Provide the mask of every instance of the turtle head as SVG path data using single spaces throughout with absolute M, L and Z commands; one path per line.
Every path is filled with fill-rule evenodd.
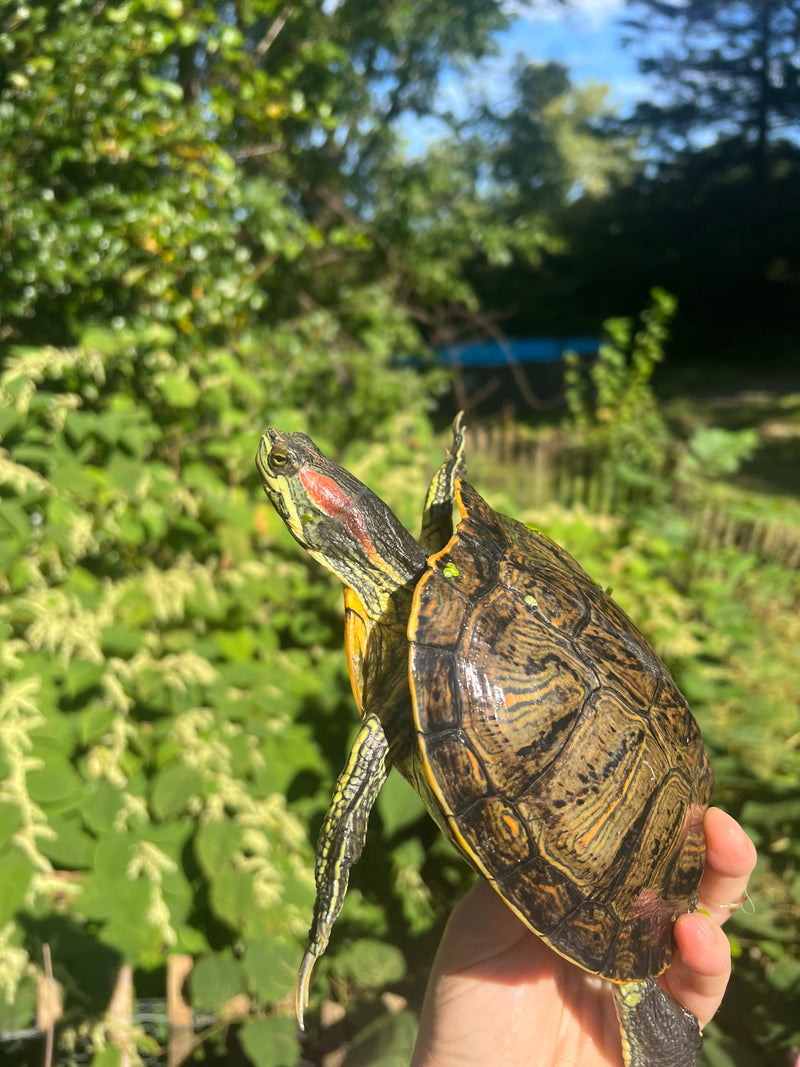
M 346 470 L 324 456 L 305 433 L 285 433 L 270 427 L 262 437 L 256 457 L 256 466 L 266 494 L 295 540 L 319 562 L 357 592 L 368 614 L 375 618 L 382 614 L 392 593 L 417 577 L 425 564 L 426 554 L 383 501 Z

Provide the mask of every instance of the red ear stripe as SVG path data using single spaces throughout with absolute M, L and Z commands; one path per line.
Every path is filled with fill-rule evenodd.
M 372 544 L 361 514 L 354 504 L 352 497 L 347 494 L 336 481 L 329 477 L 307 470 L 302 470 L 299 477 L 311 501 L 317 505 L 325 514 L 343 524 L 369 553 L 372 549 Z

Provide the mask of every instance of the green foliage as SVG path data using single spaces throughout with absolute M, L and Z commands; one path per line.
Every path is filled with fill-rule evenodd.
M 330 412 L 369 408 L 374 418 L 386 417 L 394 394 L 378 371 L 399 354 L 420 358 L 425 349 L 418 329 L 445 292 L 463 308 L 475 308 L 462 268 L 474 254 L 501 255 L 516 240 L 512 224 L 493 221 L 486 206 L 471 204 L 456 175 L 431 160 L 428 184 L 441 186 L 434 199 L 460 203 L 449 219 L 413 199 L 398 191 L 417 189 L 418 166 L 402 157 L 396 126 L 405 115 L 432 111 L 439 68 L 486 52 L 489 33 L 506 25 L 498 0 L 470 0 L 455 19 L 441 0 L 421 5 L 399 0 L 376 14 L 367 3 L 321 6 L 311 0 L 285 9 L 270 0 L 242 0 L 234 5 L 128 2 L 114 6 L 77 0 L 66 5 L 18 5 L 0 23 L 0 199 L 6 224 L 0 232 L 2 342 L 106 345 L 109 332 L 143 354 L 189 356 L 201 348 L 232 346 L 286 370 L 269 383 L 274 406 L 288 407 L 299 392 Z M 189 409 L 201 388 L 192 369 L 171 373 L 167 366 L 161 388 L 164 403 Z M 368 429 L 354 424 L 335 429 L 343 441 Z M 466 244 L 461 222 L 473 215 Z M 358 392 L 361 405 L 345 403 L 350 392 Z
M 726 430 L 719 427 L 702 427 L 695 431 L 688 442 L 686 453 L 682 458 L 683 476 L 693 479 L 714 478 L 738 471 L 742 463 L 753 456 L 758 446 L 758 432 L 752 428 L 735 431 Z
M 586 368 L 575 353 L 566 354 L 565 395 L 569 415 L 567 426 L 581 433 L 582 447 L 600 457 L 603 471 L 634 493 L 639 492 L 649 498 L 666 492 L 666 476 L 673 462 L 671 434 L 652 390 L 651 380 L 654 369 L 663 359 L 669 324 L 676 311 L 676 300 L 661 289 L 654 289 L 651 294 L 651 305 L 641 314 L 641 326 L 636 332 L 630 319 L 610 319 L 604 325 L 608 339 L 600 346 L 598 357 Z
M 252 460 L 270 371 L 217 349 L 189 361 L 137 359 L 124 343 L 116 352 L 107 338 L 106 349 L 25 349 L 7 361 L 0 383 L 5 428 L 0 459 L 2 598 L 0 609 L 0 869 L 3 873 L 0 980 L 7 999 L 40 962 L 41 943 L 49 942 L 71 1022 L 104 1010 L 111 988 L 94 988 L 87 975 L 97 951 L 144 972 L 160 969 L 168 952 L 187 952 L 200 958 L 193 980 L 199 1003 L 219 1010 L 226 999 L 242 992 L 266 1007 L 284 1000 L 313 901 L 312 857 L 306 823 L 325 801 L 351 718 L 337 594 L 290 549 L 268 504 L 259 500 Z M 193 381 L 207 383 L 189 410 L 176 383 Z
M 553 213 L 577 195 L 600 196 L 631 168 L 630 143 L 610 136 L 600 128 L 611 113 L 607 100 L 608 86 L 592 83 L 581 86 L 573 84 L 566 68 L 557 63 L 528 63 L 518 60 L 513 71 L 513 105 L 504 115 L 485 105 L 480 112 L 480 133 L 492 148 L 488 164 L 499 187 L 507 191 L 510 212 L 523 217 L 532 211 Z
M 396 137 L 389 126 L 368 129 L 364 117 L 382 73 L 378 59 L 366 80 L 355 52 L 377 48 L 386 28 L 343 4 L 327 15 L 311 2 L 283 13 L 267 0 L 242 3 L 221 14 L 214 5 L 152 4 L 135 0 L 118 7 L 76 1 L 63 11 L 44 4 L 20 5 L 0 26 L 0 200 L 6 225 L 0 231 L 2 344 L 84 346 L 102 354 L 129 353 L 131 374 L 156 393 L 170 415 L 217 403 L 205 391 L 229 380 L 248 390 L 247 374 L 231 370 L 238 363 L 262 366 L 261 390 L 275 411 L 306 405 L 305 424 L 338 442 L 368 435 L 396 409 L 398 394 L 421 403 L 420 375 L 395 367 L 398 354 L 421 357 L 425 346 L 410 316 L 449 287 L 467 293 L 458 274 L 463 255 L 438 262 L 439 244 L 419 242 L 408 249 L 382 233 L 376 198 L 349 173 L 357 152 L 362 152 L 361 173 L 397 169 Z M 435 3 L 424 16 L 444 46 L 459 54 L 484 47 L 486 31 L 500 19 L 494 0 L 477 0 L 471 28 L 445 18 Z M 407 69 L 398 69 L 398 102 L 436 76 L 429 56 L 407 56 Z M 321 164 L 346 134 L 352 150 L 336 171 Z M 394 32 L 394 47 L 403 50 L 402 32 L 413 30 L 401 20 Z
M 134 374 L 129 357 L 76 350 L 34 350 L 19 355 L 0 379 L 5 417 L 1 551 L 6 585 L 0 613 L 0 738 L 4 785 L 0 801 L 0 862 L 4 883 L 0 976 L 5 994 L 23 999 L 43 941 L 49 942 L 71 1021 L 105 1010 L 108 987 L 90 978 L 127 959 L 141 975 L 161 967 L 166 952 L 183 951 L 198 957 L 190 992 L 194 1004 L 221 1012 L 231 998 L 245 992 L 255 1010 L 240 1039 L 249 1056 L 291 1064 L 297 1056 L 286 1002 L 312 905 L 312 841 L 352 731 L 353 711 L 341 648 L 341 616 L 336 588 L 297 551 L 258 489 L 251 470 L 261 392 L 261 369 L 228 361 L 229 376 L 197 402 L 217 433 L 204 435 L 181 407 L 167 415 L 159 385 Z M 748 1044 L 778 1049 L 795 1037 L 788 995 L 798 946 L 797 793 L 796 697 L 798 576 L 737 550 L 703 547 L 685 516 L 666 505 L 637 519 L 564 513 L 522 514 L 565 544 L 646 629 L 696 709 L 714 757 L 721 803 L 744 821 L 762 851 L 762 866 L 751 890 L 757 911 L 736 918 L 737 967 L 730 1004 L 752 1004 L 753 1032 L 740 1034 L 741 1011 L 730 1010 L 708 1039 L 717 1063 L 739 1063 L 726 1052 L 730 1033 Z M 430 960 L 430 935 L 470 877 L 425 818 L 408 786 L 397 780 L 381 796 L 347 905 L 316 987 L 360 1012 L 386 988 L 417 989 Z M 429 447 L 422 423 L 402 414 L 389 445 L 352 448 L 348 463 L 389 498 L 411 525 L 420 503 L 411 483 L 425 484 L 419 455 Z M 413 1015 L 377 1017 L 374 1009 L 350 1055 L 397 1057 L 413 1028 Z M 632 389 L 624 372 L 604 392 L 609 408 Z M 700 456 L 727 455 L 714 441 Z
M 598 357 L 586 366 L 574 352 L 565 354 L 565 396 L 568 414 L 564 424 L 567 432 L 574 435 L 573 449 L 585 458 L 601 488 L 598 505 L 618 507 L 634 508 L 663 502 L 677 491 L 696 501 L 706 492 L 716 492 L 719 477 L 737 473 L 743 461 L 752 458 L 760 443 L 756 429 L 729 430 L 718 426 L 699 426 L 686 441 L 671 427 L 652 387 L 652 374 L 663 360 L 670 322 L 676 311 L 676 299 L 661 289 L 652 290 L 651 303 L 641 314 L 641 327 L 635 331 L 631 318 L 608 319 L 604 325 L 607 339 L 600 347 Z
M 579 358 L 570 353 L 567 362 L 570 371 L 566 396 L 567 407 L 576 426 L 582 428 L 592 424 L 607 427 L 616 432 L 629 433 L 637 415 L 642 415 L 646 423 L 651 424 L 661 417 L 651 390 L 650 381 L 656 365 L 663 359 L 669 324 L 676 311 L 676 302 L 671 295 L 658 288 L 651 292 L 652 303 L 642 314 L 642 327 L 634 335 L 631 321 L 627 319 L 611 319 L 604 324 L 608 339 L 600 348 L 598 356 L 589 366 L 587 382 L 581 374 Z M 590 395 L 587 387 L 590 382 L 594 387 L 594 394 Z
M 410 1062 L 416 1038 L 417 1020 L 413 1012 L 403 1011 L 386 1019 L 376 1021 L 364 1028 L 350 1045 L 344 1063 L 344 1067 L 403 1067 Z

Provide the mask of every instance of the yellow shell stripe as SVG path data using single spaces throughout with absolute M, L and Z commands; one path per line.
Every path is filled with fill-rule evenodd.
M 377 796 L 389 773 L 388 742 L 379 718 L 371 714 L 364 721 L 351 747 L 346 765 L 337 779 L 329 809 L 321 828 L 317 847 L 315 875 L 317 893 L 313 918 L 306 950 L 299 971 L 295 992 L 295 1010 L 300 1028 L 304 1029 L 304 1016 L 313 965 L 326 949 L 333 925 L 341 910 L 347 890 L 350 869 L 360 856 L 366 836 L 368 816 Z

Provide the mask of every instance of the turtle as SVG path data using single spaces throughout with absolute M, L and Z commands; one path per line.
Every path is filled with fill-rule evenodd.
M 325 950 L 345 897 L 350 871 L 362 852 L 371 808 L 393 767 L 411 784 L 448 840 L 531 930 L 571 963 L 611 982 L 626 1067 L 696 1065 L 703 1039 L 695 1016 L 672 999 L 655 980 L 672 959 L 672 922 L 696 906 L 705 853 L 703 818 L 715 783 L 698 725 L 669 672 L 629 617 L 562 547 L 543 533 L 494 511 L 466 479 L 464 425 L 460 414 L 453 423 L 453 446 L 428 486 L 419 538 L 411 535 L 377 494 L 321 452 L 307 434 L 266 429 L 255 462 L 266 495 L 296 541 L 345 586 L 345 639 L 351 684 L 361 722 L 319 833 L 315 867 L 316 901 L 295 991 L 295 1011 L 302 1031 L 313 965 Z M 453 531 L 454 504 L 461 519 Z

